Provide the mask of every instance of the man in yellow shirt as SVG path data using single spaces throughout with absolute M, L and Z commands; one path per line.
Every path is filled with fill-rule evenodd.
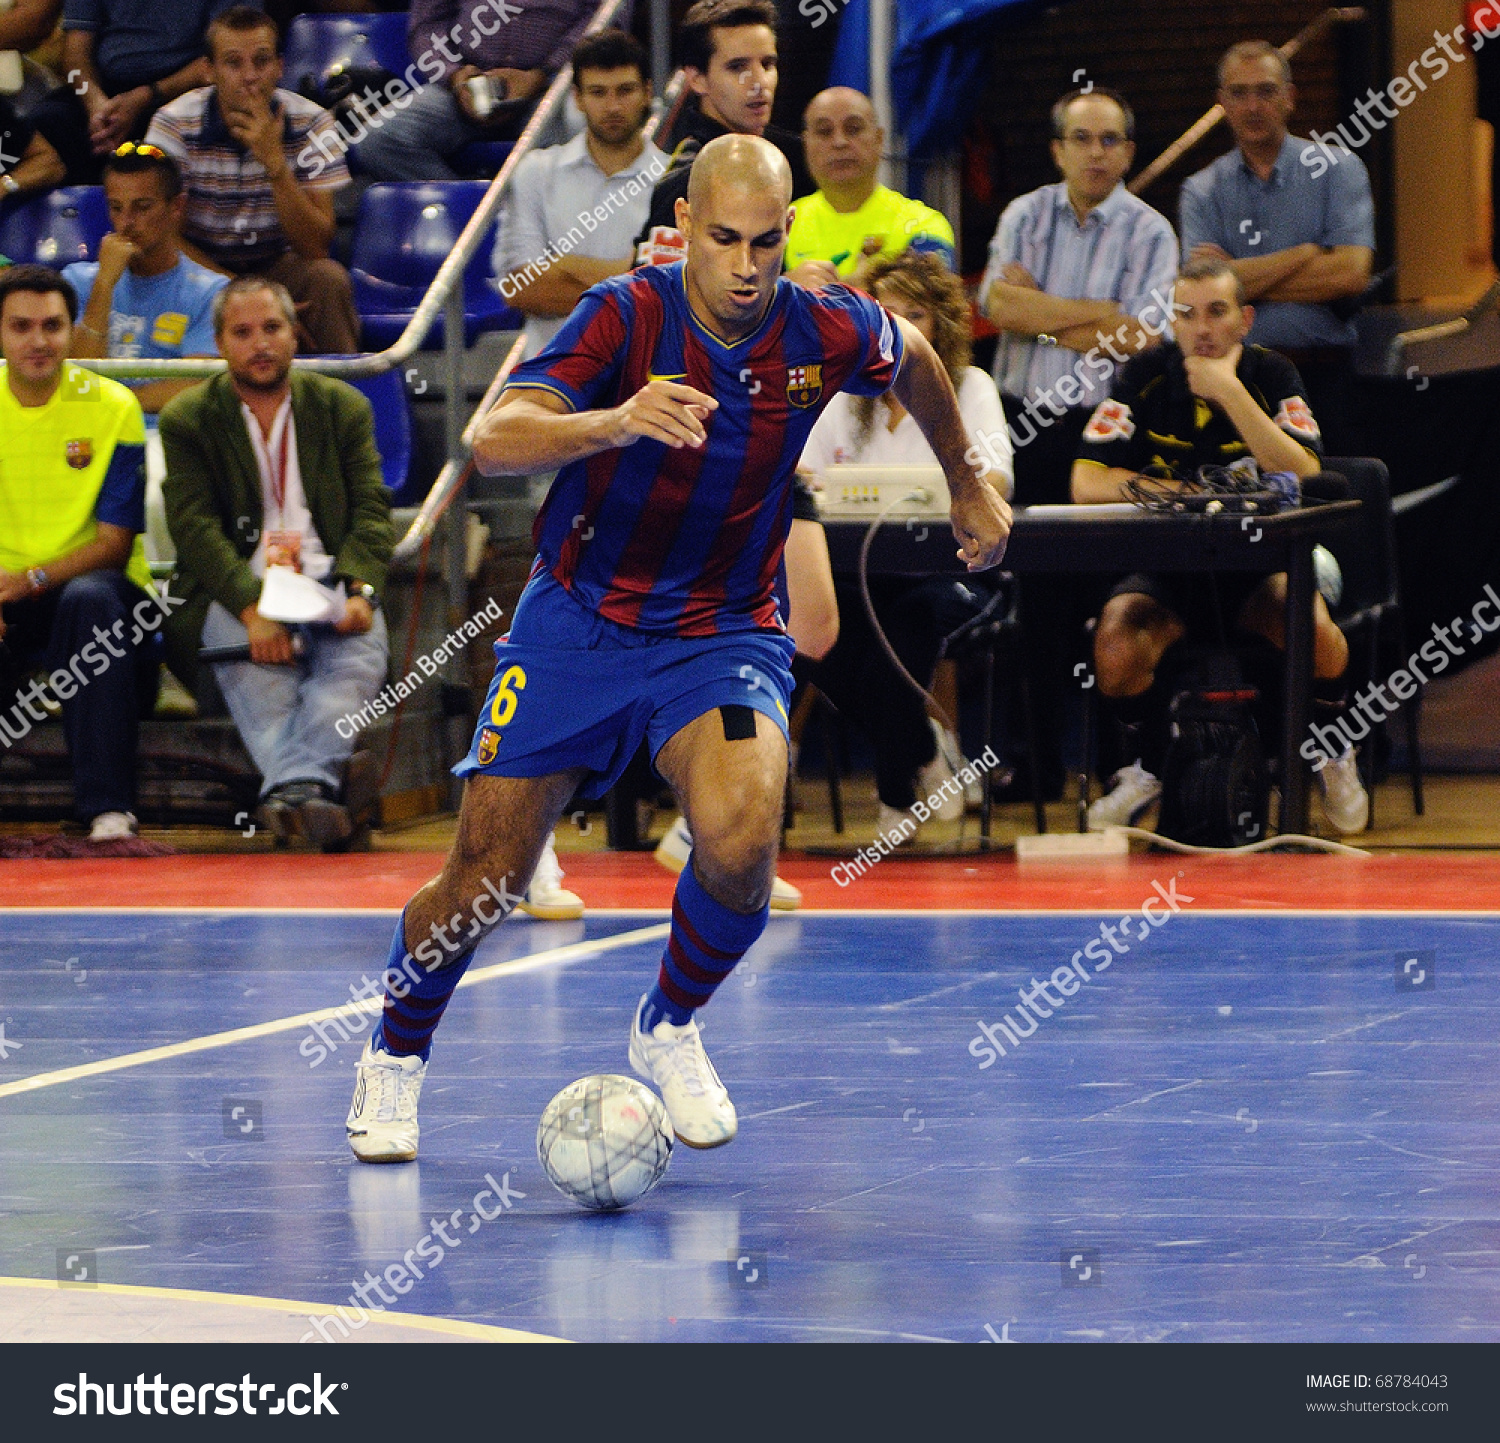
M 0 637 L 0 745 L 9 748 L 47 718 L 46 700 L 58 699 L 74 774 L 75 812 L 98 842 L 132 836 L 138 719 L 157 668 L 141 657 L 141 647 L 159 626 L 168 602 L 147 594 L 150 582 L 138 536 L 144 525 L 144 425 L 141 409 L 130 389 L 66 361 L 77 309 L 77 294 L 57 273 L 40 266 L 18 266 L 0 272 Z M 44 684 L 32 674 L 41 667 L 48 673 Z
M 876 259 L 894 257 L 909 247 L 940 254 L 951 269 L 955 262 L 955 244 L 952 226 L 940 212 L 876 182 L 885 137 L 868 96 L 847 87 L 833 87 L 817 94 L 805 110 L 803 138 L 807 165 L 819 187 L 815 194 L 794 201 L 794 215 L 785 256 L 789 278 L 804 284 L 819 285 L 838 280 L 860 288 Z

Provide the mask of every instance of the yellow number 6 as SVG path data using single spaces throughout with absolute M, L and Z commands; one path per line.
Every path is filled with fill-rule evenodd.
M 519 699 L 515 692 L 526 689 L 527 680 L 524 668 L 514 664 L 503 673 L 492 705 L 491 716 L 493 725 L 498 728 L 504 728 L 514 716 Z

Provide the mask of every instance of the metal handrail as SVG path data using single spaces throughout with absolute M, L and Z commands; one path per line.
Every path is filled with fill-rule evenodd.
M 354 357 L 294 358 L 294 366 L 340 377 L 378 375 L 402 365 L 417 351 L 451 295 L 461 284 L 463 273 L 500 206 L 503 189 L 563 102 L 572 78 L 572 65 L 566 65 L 557 73 L 487 190 L 400 336 L 387 349 Z M 202 378 L 225 369 L 222 359 L 158 359 L 78 358 L 76 364 L 105 375 L 144 378 Z M 603 0 L 582 36 L 591 36 L 609 24 L 626 0 Z
M 472 455 L 462 461 L 452 456 L 445 462 L 406 533 L 394 548 L 393 559 L 400 561 L 413 557 L 429 537 L 459 491 L 465 487 L 473 469 Z M 524 332 L 515 340 L 462 432 L 462 446 L 465 453 L 470 451 L 479 424 L 495 404 L 507 380 L 524 353 L 526 338 Z M 644 141 L 651 141 L 662 127 L 670 127 L 686 95 L 686 73 L 679 68 L 663 92 L 661 108 L 651 116 L 642 132 Z

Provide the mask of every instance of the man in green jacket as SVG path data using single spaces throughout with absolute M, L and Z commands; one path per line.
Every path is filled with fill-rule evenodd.
M 369 403 L 356 389 L 332 378 L 293 369 L 296 311 L 285 287 L 258 277 L 243 277 L 219 292 L 214 307 L 215 339 L 229 369 L 174 399 L 159 415 L 167 468 L 164 492 L 168 524 L 175 543 L 185 602 L 174 621 L 206 648 L 248 644 L 250 661 L 216 664 L 216 678 L 247 748 L 263 776 L 261 819 L 283 842 L 297 830 L 326 851 L 345 847 L 374 800 L 373 778 L 350 760 L 358 727 L 351 719 L 378 693 L 386 680 L 389 639 L 379 605 L 394 540 Z M 328 623 L 290 628 L 258 611 L 268 565 L 286 566 L 332 589 L 342 583 L 348 598 L 342 617 Z

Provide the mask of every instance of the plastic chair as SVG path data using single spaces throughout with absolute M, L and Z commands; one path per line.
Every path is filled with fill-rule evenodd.
M 31 263 L 46 265 L 60 270 L 71 263 L 97 260 L 100 241 L 111 229 L 104 193 L 100 186 L 60 187 L 13 206 L 0 220 L 0 251 L 16 264 Z
M 1356 638 L 1363 641 L 1364 680 L 1381 681 L 1389 671 L 1402 665 L 1408 655 L 1400 598 L 1389 474 L 1384 462 L 1374 458 L 1324 458 L 1324 468 L 1348 479 L 1353 496 L 1361 502 L 1357 537 L 1334 548 L 1343 576 L 1342 596 L 1332 616 L 1350 642 L 1353 655 Z M 1425 813 L 1419 740 L 1419 712 L 1424 689 L 1419 681 L 1414 695 L 1403 703 L 1414 810 L 1419 817 Z M 1370 802 L 1369 826 L 1374 826 L 1374 777 L 1376 749 L 1373 743 L 1364 746 L 1360 766 Z
M 355 227 L 350 267 L 356 307 L 364 321 L 364 344 L 371 349 L 384 349 L 399 337 L 488 188 L 485 182 L 464 181 L 441 183 L 383 183 L 370 186 L 361 199 Z M 472 346 L 479 333 L 520 328 L 525 317 L 504 303 L 491 282 L 491 266 L 496 227 L 490 226 L 464 272 L 465 346 Z M 440 349 L 443 343 L 443 315 L 441 311 L 423 343 L 423 349 Z
M 422 498 L 405 494 L 409 479 L 413 445 L 413 431 L 407 391 L 400 368 L 377 374 L 344 378 L 370 401 L 374 417 L 375 442 L 382 461 L 383 480 L 394 505 L 405 505 Z
M 406 44 L 407 15 L 403 12 L 350 16 L 307 14 L 296 15 L 288 28 L 283 58 L 286 87 L 305 93 L 322 93 L 334 74 L 349 69 L 366 70 L 380 68 L 402 77 L 413 62 Z

